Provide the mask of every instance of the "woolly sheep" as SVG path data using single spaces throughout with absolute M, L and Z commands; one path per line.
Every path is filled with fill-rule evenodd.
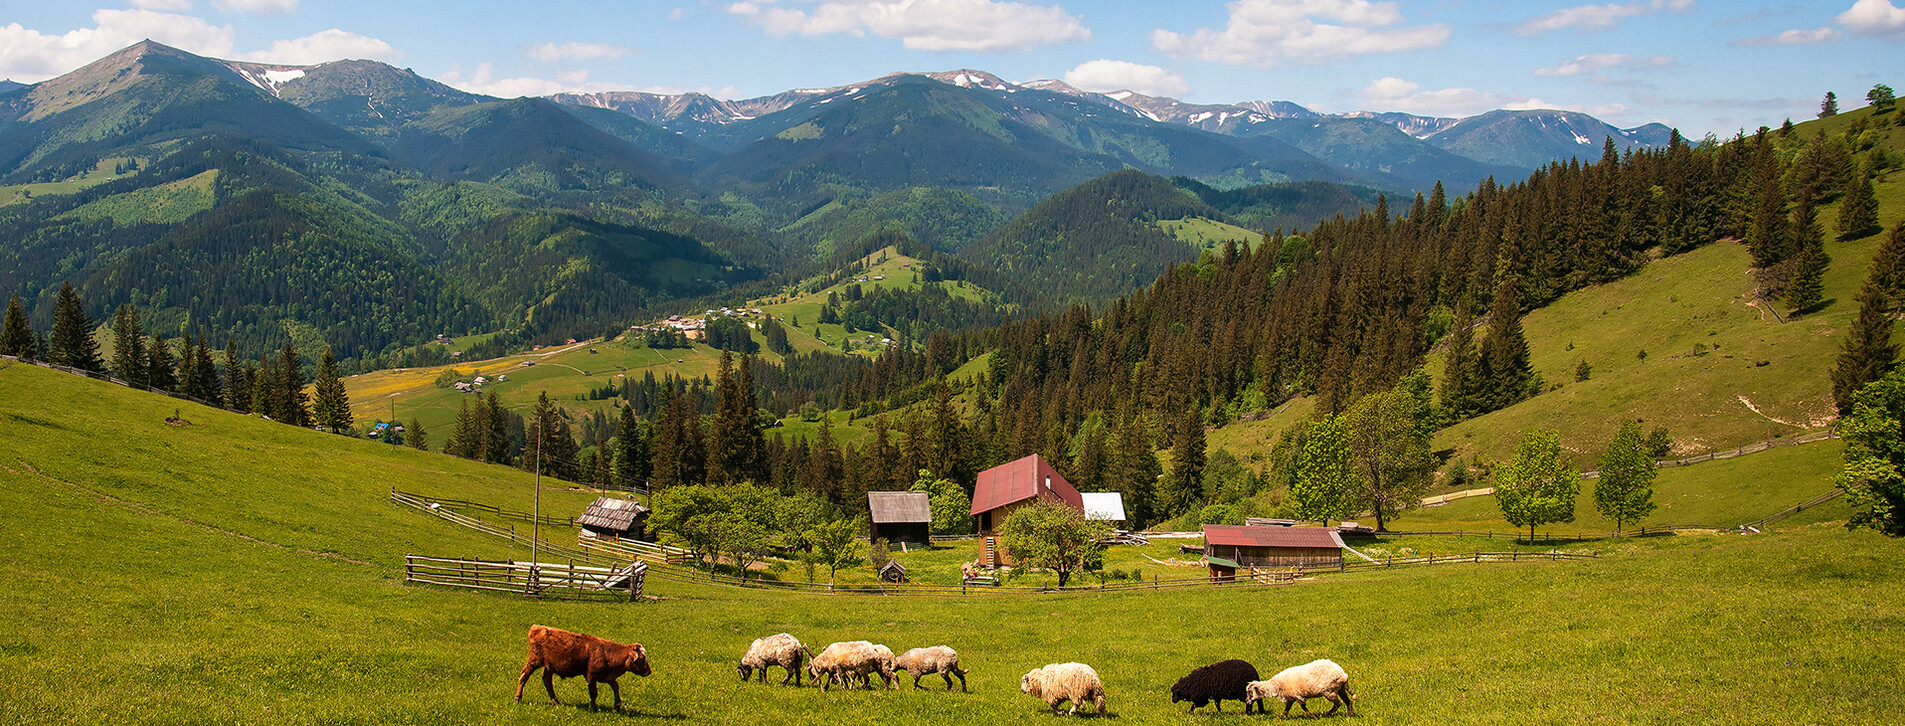
M 886 646 L 873 644 L 867 641 L 834 642 L 808 662 L 809 674 L 819 682 L 824 692 L 837 677 L 843 686 L 851 688 L 857 678 L 870 687 L 870 676 L 874 673 L 880 674 L 888 688 L 896 687 L 893 681 L 894 655 Z
M 786 671 L 781 685 L 786 685 L 790 678 L 796 686 L 801 685 L 801 672 L 804 658 L 812 658 L 812 653 L 792 635 L 784 633 L 755 639 L 739 662 L 737 670 L 742 681 L 746 681 L 758 671 L 760 681 L 764 682 L 769 666 L 780 666 Z
M 1071 700 L 1071 707 L 1067 714 L 1075 714 L 1082 703 L 1091 702 L 1098 714 L 1104 715 L 1106 707 L 1106 697 L 1103 685 L 1097 673 L 1089 665 L 1074 663 L 1052 664 L 1029 672 L 1022 677 L 1021 691 L 1039 698 L 1049 705 L 1055 715 L 1058 711 L 1058 704 Z
M 950 690 L 953 676 L 958 676 L 963 692 L 967 690 L 966 675 L 969 671 L 959 668 L 959 655 L 951 648 L 943 645 L 924 648 L 914 648 L 899 656 L 895 662 L 895 670 L 905 670 L 913 676 L 915 688 L 922 688 L 919 684 L 920 677 L 938 672 L 945 681 L 946 690 Z
M 1246 688 L 1246 714 L 1254 704 L 1259 712 L 1267 712 L 1267 701 L 1274 699 L 1282 700 L 1286 717 L 1292 704 L 1301 705 L 1305 713 L 1309 713 L 1306 699 L 1322 696 L 1332 702 L 1332 708 L 1324 715 L 1332 715 L 1342 706 L 1350 716 L 1354 716 L 1353 700 L 1357 697 L 1350 692 L 1348 675 L 1338 664 L 1326 659 L 1320 659 L 1306 664 L 1285 669 L 1268 680 L 1251 682 Z
M 1245 701 L 1247 684 L 1259 679 L 1258 671 L 1248 662 L 1236 658 L 1196 668 L 1171 686 L 1172 702 L 1190 702 L 1192 712 L 1212 701 L 1216 701 L 1217 711 L 1221 712 L 1222 700 Z

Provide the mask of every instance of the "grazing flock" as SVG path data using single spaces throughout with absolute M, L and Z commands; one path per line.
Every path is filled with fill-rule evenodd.
M 899 673 L 911 675 L 916 689 L 922 676 L 940 674 L 949 692 L 955 675 L 964 693 L 968 669 L 961 668 L 957 652 L 945 645 L 911 649 L 897 656 L 886 646 L 865 641 L 835 642 L 816 654 L 791 634 L 781 633 L 754 639 L 736 666 L 740 680 L 765 682 L 769 667 L 784 669 L 782 684 L 802 685 L 803 673 L 825 691 L 836 683 L 845 688 L 873 688 L 871 677 L 878 674 L 885 689 L 897 689 Z M 1246 712 L 1267 713 L 1270 701 L 1282 701 L 1284 717 L 1295 704 L 1308 714 L 1307 699 L 1323 697 L 1332 704 L 1325 717 L 1342 708 L 1351 716 L 1355 714 L 1348 676 L 1342 667 L 1325 658 L 1288 668 L 1263 681 L 1253 665 L 1237 658 L 1197 667 L 1170 687 L 1172 703 L 1189 702 L 1191 711 L 1214 702 L 1219 713 L 1225 699 L 1244 703 Z M 622 707 L 617 680 L 625 672 L 644 677 L 652 674 L 644 647 L 638 643 L 624 645 L 593 636 L 536 625 L 529 629 L 527 658 L 519 676 L 515 699 L 520 703 L 524 686 L 538 668 L 551 702 L 559 705 L 551 678 L 585 676 L 593 709 L 596 705 L 598 683 L 609 683 L 618 710 Z M 1070 702 L 1069 715 L 1088 704 L 1100 716 L 1106 713 L 1106 691 L 1096 671 L 1089 665 L 1073 662 L 1042 666 L 1023 675 L 1020 690 L 1041 700 L 1056 714 L 1062 704 Z

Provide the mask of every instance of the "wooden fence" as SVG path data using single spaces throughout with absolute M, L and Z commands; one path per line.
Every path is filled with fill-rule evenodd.
M 530 537 L 517 532 L 513 527 L 488 523 L 393 488 L 389 497 L 392 502 L 406 506 L 482 533 L 508 540 L 517 546 L 533 548 L 554 557 L 583 562 L 593 566 L 612 567 L 626 566 L 628 560 L 564 545 L 546 540 L 536 541 Z
M 499 519 L 508 519 L 530 523 L 535 523 L 539 519 L 534 513 L 500 508 L 492 505 L 458 499 L 406 492 L 406 496 L 431 504 L 463 510 L 472 510 L 488 513 Z M 575 526 L 573 518 L 558 517 L 543 515 L 539 520 L 542 525 L 570 527 Z
M 648 566 L 640 561 L 624 567 L 597 567 L 564 563 L 550 563 L 441 558 L 406 554 L 405 559 L 405 582 L 513 593 L 540 598 L 619 601 L 635 601 L 641 596 Z
M 1738 529 L 1745 530 L 1750 529 L 1754 531 L 1808 509 L 1838 498 L 1845 494 L 1845 490 L 1836 488 L 1801 503 L 1762 518 L 1740 525 Z

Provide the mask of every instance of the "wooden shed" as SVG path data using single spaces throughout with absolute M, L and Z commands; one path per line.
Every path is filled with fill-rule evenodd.
M 932 521 L 929 496 L 926 492 L 896 491 L 868 491 L 868 503 L 871 516 L 869 536 L 873 538 L 883 538 L 891 542 L 925 543 L 930 541 L 930 526 Z
M 601 497 L 590 504 L 586 511 L 574 520 L 584 531 L 599 537 L 610 537 L 620 539 L 646 539 L 645 526 L 650 510 L 633 500 L 608 497 Z
M 1343 542 L 1334 528 L 1310 527 L 1204 525 L 1205 559 L 1212 581 L 1234 579 L 1237 570 L 1254 568 L 1277 569 L 1300 567 L 1341 567 Z
M 1040 456 L 1035 454 L 979 472 L 972 499 L 971 515 L 978 518 L 978 529 L 981 535 L 993 535 L 1010 512 L 1037 499 L 1053 501 L 1083 512 L 1084 508 L 1081 494 Z

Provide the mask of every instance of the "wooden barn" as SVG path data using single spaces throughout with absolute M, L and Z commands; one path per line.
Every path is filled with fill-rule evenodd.
M 868 491 L 868 503 L 871 516 L 869 536 L 873 538 L 884 538 L 891 542 L 926 543 L 930 541 L 930 527 L 932 520 L 928 494 L 924 492 L 898 491 Z
M 981 535 L 993 535 L 1011 511 L 1036 499 L 1044 499 L 1060 503 L 1080 511 L 1084 511 L 1081 494 L 1041 457 L 1035 454 L 979 472 L 972 499 L 971 515 L 978 518 L 978 529 Z
M 628 499 L 601 497 L 590 504 L 586 511 L 575 519 L 576 524 L 586 532 L 596 536 L 620 539 L 646 539 L 645 527 L 650 511 L 638 502 Z
M 1267 569 L 1341 567 L 1343 542 L 1334 528 L 1310 527 L 1203 525 L 1205 561 L 1212 581 L 1234 579 L 1238 570 L 1257 568 Z

